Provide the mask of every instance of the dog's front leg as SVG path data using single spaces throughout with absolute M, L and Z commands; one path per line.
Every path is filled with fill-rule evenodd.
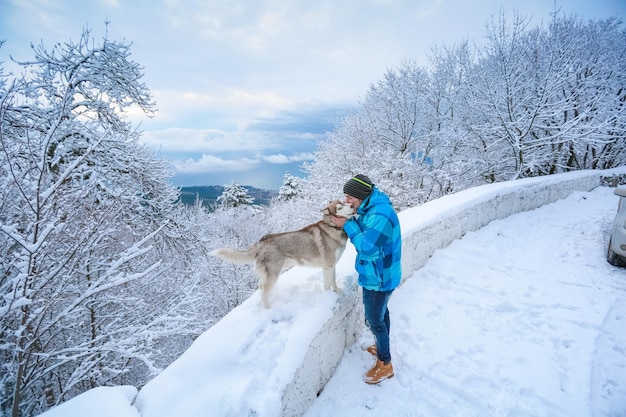
M 338 292 L 338 288 L 336 284 L 336 273 L 334 265 L 333 267 L 329 268 L 324 268 L 323 270 L 324 282 L 324 290 L 332 289 L 333 291 Z

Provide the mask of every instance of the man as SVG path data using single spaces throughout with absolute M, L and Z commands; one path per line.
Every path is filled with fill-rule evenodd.
M 346 202 L 357 208 L 357 216 L 348 220 L 333 215 L 333 222 L 344 229 L 357 252 L 355 267 L 358 274 L 358 283 L 363 289 L 363 298 L 365 321 L 375 339 L 375 344 L 368 347 L 367 351 L 377 358 L 376 364 L 362 377 L 367 384 L 376 384 L 394 375 L 391 359 L 389 338 L 390 324 L 388 301 L 394 289 L 401 283 L 401 233 L 398 218 L 387 195 L 378 189 L 367 176 L 360 174 L 353 177 L 345 183 L 343 190 Z

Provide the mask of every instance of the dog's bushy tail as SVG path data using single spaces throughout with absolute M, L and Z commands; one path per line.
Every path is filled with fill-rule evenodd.
M 212 255 L 231 262 L 241 264 L 253 263 L 255 257 L 248 251 L 244 251 L 236 250 L 228 248 L 219 248 L 209 253 Z

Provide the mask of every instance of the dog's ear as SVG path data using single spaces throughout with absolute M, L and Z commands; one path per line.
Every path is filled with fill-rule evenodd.
M 329 214 L 327 215 L 331 214 L 331 213 L 328 207 L 325 208 L 320 211 L 324 213 L 325 214 Z

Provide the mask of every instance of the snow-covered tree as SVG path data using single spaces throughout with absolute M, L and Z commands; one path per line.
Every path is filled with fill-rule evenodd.
M 283 178 L 283 183 L 279 189 L 277 199 L 284 201 L 290 200 L 298 196 L 302 193 L 302 179 L 293 175 L 286 173 Z
M 141 68 L 129 59 L 129 46 L 105 39 L 97 46 L 85 30 L 77 43 L 56 44 L 50 52 L 42 45 L 34 47 L 34 61 L 20 63 L 24 73 L 4 84 L 0 92 L 0 334 L 0 415 L 34 415 L 88 388 L 131 380 L 137 385 L 148 378 L 162 354 L 151 342 L 169 335 L 184 333 L 180 320 L 164 320 L 165 316 L 183 318 L 185 297 L 175 290 L 176 281 L 164 286 L 154 281 L 172 264 L 163 256 L 176 245 L 182 230 L 172 221 L 173 205 L 178 192 L 166 183 L 170 175 L 167 165 L 137 143 L 138 133 L 126 120 L 125 112 L 132 107 L 151 114 L 154 106 L 147 87 L 141 81 Z
M 254 202 L 254 198 L 250 196 L 247 189 L 241 186 L 234 180 L 229 184 L 224 185 L 224 189 L 221 195 L 217 199 L 217 203 L 219 207 L 226 208 L 233 208 L 238 207 L 244 205 L 252 205 Z
M 575 18 L 567 18 L 556 13 L 547 27 L 530 28 L 529 20 L 516 15 L 511 25 L 503 16 L 488 28 L 486 45 L 471 51 L 466 41 L 454 47 L 434 49 L 431 66 L 428 70 L 407 62 L 387 72 L 382 80 L 370 87 L 360 109 L 342 119 L 336 128 L 319 145 L 313 162 L 306 165 L 308 190 L 329 196 L 339 190 L 347 178 L 355 173 L 365 173 L 390 195 L 396 208 L 404 208 L 479 184 L 581 169 L 609 168 L 626 164 L 626 50 L 625 33 L 619 20 L 611 19 L 584 23 Z
M 491 25 L 487 35 L 488 42 L 474 66 L 469 69 L 468 80 L 472 87 L 468 92 L 464 114 L 465 126 L 477 148 L 484 148 L 489 165 L 489 175 L 495 180 L 508 180 L 522 177 L 551 174 L 571 170 L 615 167 L 625 162 L 625 137 L 617 131 L 624 128 L 624 109 L 626 78 L 623 69 L 626 64 L 626 50 L 623 33 L 617 20 L 591 21 L 586 24 L 575 18 L 567 18 L 557 15 L 552 20 L 548 28 L 528 29 L 528 20 L 516 16 L 510 26 L 502 15 L 499 21 Z
M 354 174 L 363 173 L 372 178 L 379 187 L 389 193 L 395 206 L 400 209 L 422 202 L 422 187 L 432 166 L 433 159 L 431 153 L 435 149 L 438 136 L 431 134 L 433 122 L 431 107 L 427 99 L 431 81 L 426 70 L 407 60 L 398 70 L 389 69 L 383 79 L 370 87 L 362 104 L 362 109 L 342 119 L 336 129 L 327 135 L 326 140 L 320 143 L 313 162 L 305 166 L 312 188 L 341 190 L 342 184 Z M 328 186 L 319 181 L 331 182 Z

